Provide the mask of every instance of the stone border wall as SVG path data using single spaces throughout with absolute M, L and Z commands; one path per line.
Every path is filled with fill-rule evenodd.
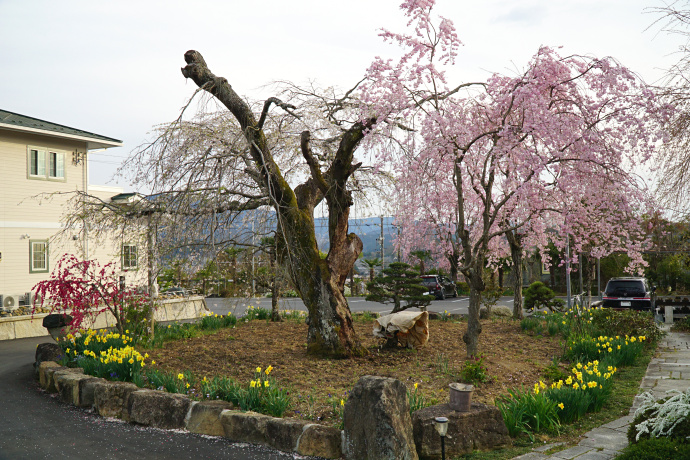
M 198 318 L 209 312 L 204 297 L 200 296 L 159 300 L 160 307 L 156 311 L 154 317 L 156 321 L 171 321 L 193 319 Z M 15 316 L 0 318 L 0 340 L 7 340 L 31 337 L 47 336 L 48 332 L 42 325 L 43 318 L 48 315 L 44 313 L 35 315 Z M 94 324 L 89 326 L 94 329 L 100 329 L 108 327 L 114 327 L 115 323 L 114 316 L 107 312 L 98 316 Z
M 342 434 L 340 430 L 302 420 L 277 418 L 257 413 L 232 410 L 232 404 L 222 401 L 191 401 L 188 396 L 147 389 L 142 389 L 131 383 L 113 382 L 83 374 L 83 369 L 63 367 L 52 361 L 42 361 L 38 368 L 38 376 L 41 387 L 49 392 L 58 394 L 61 401 L 78 407 L 89 408 L 103 417 L 116 417 L 131 423 L 165 429 L 185 429 L 192 433 L 214 436 L 222 436 L 232 441 L 266 445 L 281 451 L 332 459 L 342 458 Z

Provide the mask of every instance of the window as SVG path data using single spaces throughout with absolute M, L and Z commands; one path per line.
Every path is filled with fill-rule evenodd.
M 137 246 L 132 244 L 124 244 L 122 248 L 122 266 L 123 270 L 136 269 L 138 260 L 137 253 Z
M 48 272 L 48 240 L 30 240 L 30 273 L 43 273 Z
M 28 163 L 29 161 L 28 173 L 28 177 L 34 179 L 65 180 L 65 153 L 37 148 L 29 148 Z

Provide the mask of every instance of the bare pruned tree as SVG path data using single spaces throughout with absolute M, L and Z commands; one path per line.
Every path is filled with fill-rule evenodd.
M 278 262 L 288 269 L 291 280 L 309 311 L 308 352 L 321 355 L 357 355 L 365 352 L 354 330 L 350 311 L 343 293 L 345 281 L 362 249 L 362 241 L 348 229 L 349 212 L 357 197 L 366 197 L 371 189 L 378 187 L 382 173 L 355 160 L 355 152 L 370 131 L 375 130 L 376 118 L 360 119 L 357 114 L 358 102 L 353 96 L 357 86 L 341 95 L 331 89 L 303 88 L 283 82 L 277 96 L 258 104 L 248 102 L 239 96 L 225 79 L 212 73 L 200 53 L 189 50 L 184 56 L 187 65 L 181 69 L 184 76 L 194 81 L 199 88 L 194 94 L 209 94 L 228 111 L 200 114 L 187 121 L 181 115 L 175 122 L 157 127 L 156 140 L 139 148 L 125 164 L 122 174 L 131 176 L 134 182 L 150 189 L 147 206 L 154 206 L 164 231 L 158 231 L 163 239 L 199 234 L 205 245 L 222 243 L 247 244 L 247 238 L 240 235 L 255 221 L 258 213 L 262 213 L 261 236 L 251 238 L 258 245 L 262 237 L 274 231 Z M 314 209 L 324 202 L 328 215 L 329 247 L 326 259 L 320 257 L 315 231 Z M 145 210 L 130 211 L 130 217 Z
M 683 42 L 677 51 L 678 61 L 667 71 L 665 80 L 658 90 L 674 108 L 667 126 L 668 141 L 660 151 L 658 158 L 659 169 L 657 177 L 659 199 L 665 207 L 674 212 L 679 216 L 687 215 L 690 210 L 688 206 L 690 195 L 690 3 L 686 0 L 672 2 L 663 7 L 648 8 L 649 11 L 659 16 L 650 27 L 659 26 L 661 31 L 682 37 Z

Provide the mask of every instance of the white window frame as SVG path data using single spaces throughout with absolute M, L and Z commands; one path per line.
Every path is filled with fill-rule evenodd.
M 121 259 L 122 270 L 134 270 L 138 269 L 138 248 L 136 244 L 128 243 L 122 244 Z M 132 256 L 134 258 L 134 262 L 132 265 Z M 130 248 L 128 252 L 126 248 Z
M 45 273 L 49 272 L 49 244 L 47 239 L 35 240 L 29 240 L 29 273 Z M 36 250 L 34 245 L 38 245 L 43 244 L 43 263 L 44 267 L 37 267 L 35 263 L 35 252 Z
M 67 153 L 60 150 L 34 146 L 28 146 L 27 155 L 27 178 L 35 180 L 45 180 L 66 182 L 66 161 Z M 34 163 L 37 165 L 34 171 Z

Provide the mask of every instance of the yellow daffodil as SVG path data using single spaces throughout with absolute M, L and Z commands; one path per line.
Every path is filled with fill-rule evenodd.
M 558 406 L 562 411 L 564 409 L 564 405 L 563 403 L 559 403 Z
M 179 380 L 183 380 L 184 379 L 184 375 L 181 373 L 180 372 L 177 376 L 177 377 Z
M 262 368 L 261 367 L 257 367 L 256 369 L 256 373 L 261 373 Z

